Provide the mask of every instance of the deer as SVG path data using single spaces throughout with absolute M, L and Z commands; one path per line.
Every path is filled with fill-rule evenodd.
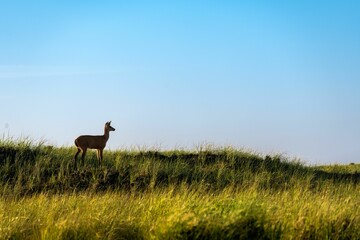
M 104 131 L 104 135 L 82 135 L 75 139 L 75 144 L 77 148 L 77 151 L 73 159 L 76 165 L 77 158 L 79 153 L 82 152 L 81 160 L 83 164 L 84 162 L 85 157 L 87 150 L 88 149 L 96 149 L 97 151 L 97 158 L 99 161 L 100 168 L 101 167 L 103 156 L 103 149 L 104 149 L 109 138 L 110 132 L 111 131 L 116 131 L 114 130 L 116 129 L 111 126 L 111 121 L 105 123 Z

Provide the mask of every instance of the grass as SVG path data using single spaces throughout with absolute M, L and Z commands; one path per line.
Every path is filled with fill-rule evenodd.
M 105 151 L 105 162 L 102 168 L 96 167 L 96 153 L 88 154 L 85 164 L 76 167 L 71 160 L 76 148 L 58 148 L 34 143 L 30 140 L 23 141 L 0 141 L 0 239 L 7 239 L 360 239 L 360 213 L 358 206 L 360 201 L 358 165 L 308 167 L 297 161 L 287 159 L 281 156 L 266 156 L 231 148 L 203 148 L 192 152 L 177 150 L 164 152 L 143 150 L 129 151 Z

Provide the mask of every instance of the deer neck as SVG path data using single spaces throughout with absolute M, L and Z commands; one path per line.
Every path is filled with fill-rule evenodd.
M 109 129 L 108 131 L 105 127 L 104 132 L 104 137 L 106 141 L 109 139 Z

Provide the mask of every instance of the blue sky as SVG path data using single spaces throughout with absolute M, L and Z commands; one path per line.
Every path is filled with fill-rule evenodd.
M 14 137 L 26 136 L 36 139 L 46 139 L 49 144 L 70 145 L 79 134 L 101 134 L 106 121 L 112 120 L 117 131 L 111 135 L 108 145 L 111 149 L 136 147 L 177 148 L 193 148 L 205 143 L 247 148 L 263 153 L 282 153 L 292 157 L 298 157 L 311 164 L 360 162 L 360 13 L 360 2 L 353 1 L 107 1 L 8 1 L 0 4 L 0 133 Z

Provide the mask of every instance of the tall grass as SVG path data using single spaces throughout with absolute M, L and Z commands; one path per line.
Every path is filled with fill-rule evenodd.
M 27 141 L 0 141 L 0 239 L 7 239 L 170 239 L 330 239 L 360 239 L 360 223 L 358 205 L 360 201 L 358 172 L 352 170 L 359 165 L 353 165 L 337 171 L 335 167 L 306 167 L 298 161 L 292 161 L 280 156 L 267 156 L 230 148 L 205 148 L 190 152 L 177 150 L 164 152 L 143 150 L 133 151 L 106 151 L 103 168 L 97 167 L 95 154 L 88 154 L 84 165 L 76 165 L 71 161 L 76 148 L 57 148 Z
M 360 199 L 358 194 L 348 193 L 344 190 L 338 192 L 324 191 L 315 195 L 311 192 L 298 190 L 284 191 L 277 193 L 256 190 L 236 191 L 232 189 L 224 189 L 220 192 L 213 194 L 203 190 L 189 190 L 186 186 L 176 190 L 172 187 L 150 193 L 132 194 L 124 191 L 95 194 L 86 193 L 76 194 L 54 195 L 41 194 L 13 201 L 0 200 L 1 219 L 0 224 L 0 238 L 69 239 L 180 239 L 272 239 L 359 239 L 360 231 L 358 227 L 360 223 L 358 204 Z

